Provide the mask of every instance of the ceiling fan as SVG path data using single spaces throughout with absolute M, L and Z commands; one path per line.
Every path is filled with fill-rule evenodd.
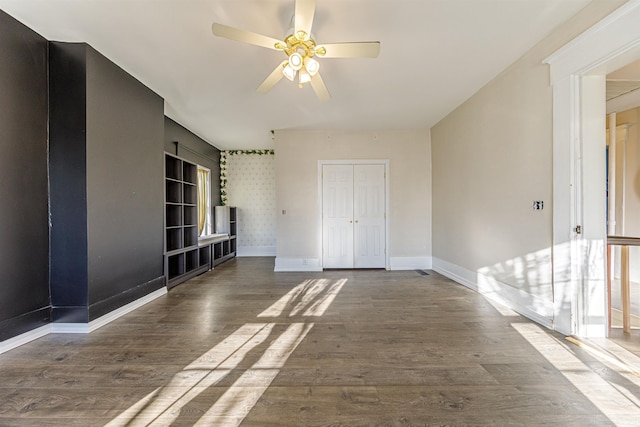
M 293 32 L 285 37 L 282 41 L 274 38 L 213 22 L 212 29 L 214 35 L 225 38 L 284 52 L 287 56 L 262 83 L 256 90 L 260 93 L 268 93 L 283 76 L 292 81 L 298 77 L 299 87 L 309 82 L 320 101 L 328 101 L 331 97 L 319 73 L 320 64 L 315 57 L 326 58 L 374 58 L 378 56 L 380 48 L 380 42 L 376 41 L 368 42 L 348 42 L 325 44 L 317 44 L 312 37 L 311 32 L 316 6 L 316 0 L 295 0 L 295 5 L 293 21 Z

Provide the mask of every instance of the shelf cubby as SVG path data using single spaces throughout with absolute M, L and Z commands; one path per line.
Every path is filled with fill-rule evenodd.
M 183 202 L 182 197 L 182 185 L 180 182 L 171 180 L 166 180 L 166 203 L 175 203 L 179 204 Z
M 199 250 L 199 265 L 201 266 L 205 266 L 205 265 L 210 268 L 211 260 L 211 246 L 213 245 L 205 245 L 207 246 L 200 247 Z
M 174 227 L 183 225 L 182 218 L 182 208 L 180 205 L 172 204 L 166 204 L 166 227 Z
M 170 256 L 169 255 L 167 263 L 168 265 L 168 270 L 167 274 L 169 281 L 185 273 L 185 262 L 184 253 L 174 255 Z
M 183 208 L 184 216 L 183 215 L 184 221 L 184 225 L 190 226 L 191 225 L 197 225 L 198 223 L 198 218 L 197 207 L 195 206 L 186 206 L 186 204 Z
M 192 184 L 187 183 L 183 183 L 183 200 L 184 204 L 198 205 L 196 204 L 198 203 L 197 196 L 197 186 Z
M 214 244 L 213 245 L 213 256 L 215 260 L 219 259 L 223 257 L 223 242 L 218 242 Z
M 182 176 L 183 181 L 189 183 L 193 184 L 197 184 L 197 165 L 186 162 L 183 162 L 183 178 Z
M 184 249 L 198 244 L 198 231 L 197 226 L 185 226 L 183 230 L 184 238 Z
M 198 249 L 194 249 L 185 253 L 185 273 L 192 271 L 198 268 L 199 266 L 199 253 Z
M 181 160 L 177 158 L 169 156 L 165 156 L 165 174 L 166 178 L 177 180 L 182 180 L 182 169 L 183 169 Z
M 183 228 L 167 228 L 166 231 L 166 251 L 169 252 L 177 250 L 182 248 L 183 238 Z

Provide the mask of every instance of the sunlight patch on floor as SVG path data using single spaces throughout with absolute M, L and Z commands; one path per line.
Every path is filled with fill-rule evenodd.
M 265 352 L 262 357 L 233 384 L 200 419 L 194 426 L 223 426 L 227 427 L 236 426 L 245 418 L 280 371 L 291 354 L 306 336 L 314 324 L 293 323 L 284 333 L 279 336 Z
M 237 426 L 243 421 L 276 377 L 291 355 L 313 327 L 314 323 L 297 322 L 293 323 L 279 323 L 275 320 L 290 310 L 286 319 L 303 313 L 301 317 L 319 317 L 323 315 L 346 283 L 347 279 L 332 281 L 325 279 L 303 281 L 256 317 L 263 318 L 272 318 L 272 323 L 247 323 L 198 358 L 173 377 L 168 384 L 153 391 L 108 423 L 107 427 L 158 426 L 171 425 L 181 414 L 182 409 L 209 388 L 215 385 L 234 371 L 249 354 L 275 334 L 276 326 L 287 326 L 286 330 L 272 340 L 253 365 L 242 374 L 202 416 L 195 425 L 210 426 Z
M 511 323 L 512 327 L 516 330 L 543 356 L 557 369 L 586 397 L 608 418 L 616 425 L 636 425 L 640 419 L 640 401 L 637 396 L 638 386 L 623 376 L 616 384 L 608 382 L 596 373 L 569 350 L 548 334 L 540 327 L 534 324 L 526 323 Z
M 297 299 L 302 292 L 308 287 L 312 280 L 306 280 L 295 287 L 276 302 L 257 316 L 258 318 L 265 317 L 279 317 L 290 304 Z

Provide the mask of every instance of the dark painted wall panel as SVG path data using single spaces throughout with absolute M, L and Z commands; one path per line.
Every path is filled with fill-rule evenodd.
M 0 223 L 4 225 L 0 229 L 0 341 L 42 325 L 48 321 L 49 303 L 48 273 L 49 269 L 48 252 L 49 238 L 48 223 L 47 172 L 47 44 L 46 40 L 5 13 L 0 10 Z
M 179 156 L 187 160 L 205 167 L 211 170 L 212 185 L 211 186 L 211 200 L 213 206 L 221 204 L 220 191 L 220 150 L 205 141 L 168 117 L 165 117 L 165 151 Z
M 87 206 L 88 228 L 89 304 L 93 304 L 130 291 L 135 287 L 163 276 L 163 224 L 164 104 L 163 99 L 92 48 L 87 45 L 87 175 L 88 201 Z
M 51 128 L 51 195 L 52 229 L 51 255 L 52 259 L 51 290 L 53 303 L 52 319 L 61 322 L 88 322 L 162 287 L 163 283 L 163 147 L 164 128 L 163 99 L 86 44 L 52 42 L 50 46 Z
M 51 295 L 54 320 L 71 322 L 84 321 L 88 318 L 87 267 L 86 160 L 86 134 L 85 45 L 81 43 L 65 43 L 51 42 L 49 48 L 50 90 L 50 165 L 51 241 Z M 72 315 L 73 310 L 82 312 Z

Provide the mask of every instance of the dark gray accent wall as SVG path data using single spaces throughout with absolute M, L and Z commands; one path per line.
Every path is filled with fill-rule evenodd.
M 51 302 L 53 307 L 57 307 L 57 317 L 69 320 L 67 315 L 60 314 L 62 310 L 80 317 L 75 321 L 87 322 L 86 308 L 88 303 L 87 228 L 86 135 L 86 94 L 85 45 L 80 43 L 69 44 L 51 43 L 49 48 L 50 96 L 50 151 L 49 156 L 51 204 Z
M 54 321 L 71 322 L 88 322 L 164 286 L 163 265 L 163 142 L 164 128 L 163 99 L 86 44 L 52 42 L 50 47 L 51 115 L 51 218 L 52 224 L 51 271 L 52 316 Z
M 211 201 L 213 206 L 221 204 L 220 189 L 220 150 L 210 144 L 170 118 L 165 117 L 165 151 L 183 158 L 187 160 L 205 167 L 211 170 L 211 177 L 212 181 L 211 190 Z
M 47 112 L 48 108 L 47 71 L 47 43 L 45 39 L 0 10 L 0 222 L 2 226 L 0 230 L 0 341 L 13 337 L 48 323 L 50 306 L 48 280 L 49 262 L 48 257 L 49 235 L 48 229 L 47 148 Z
M 114 296 L 130 292 L 136 287 L 163 276 L 164 151 L 162 142 L 164 137 L 164 100 L 89 46 L 87 52 L 87 165 L 89 265 L 89 302 L 92 307 Z

